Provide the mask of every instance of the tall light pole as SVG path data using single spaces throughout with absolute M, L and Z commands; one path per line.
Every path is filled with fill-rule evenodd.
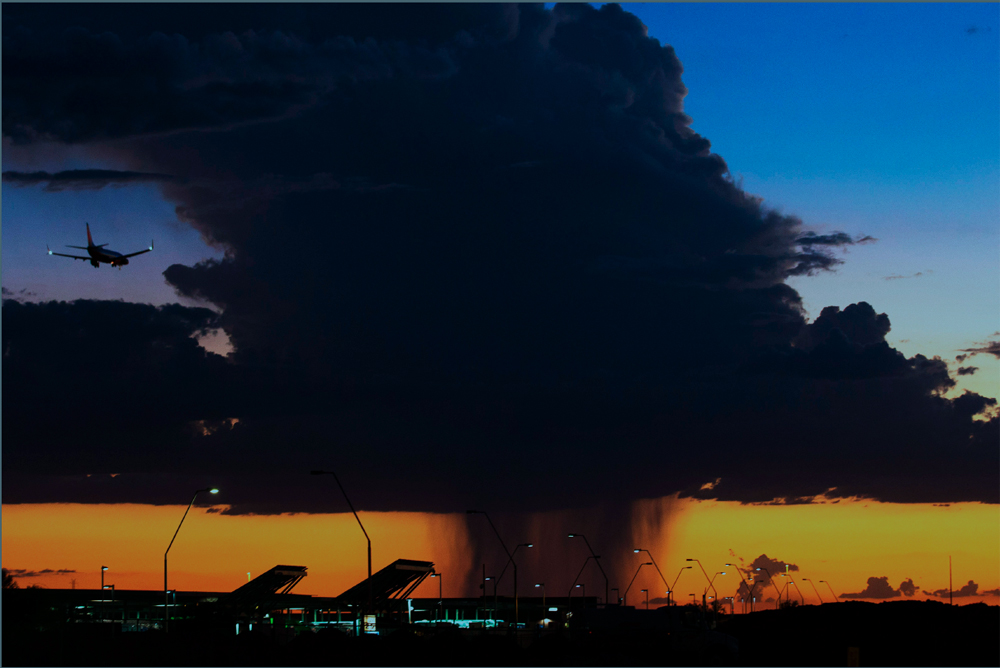
M 310 475 L 332 475 L 337 483 L 340 489 L 365 536 L 367 543 L 367 550 L 368 572 L 367 582 L 368 586 L 368 608 L 369 614 L 374 614 L 373 594 L 372 585 L 372 569 L 371 546 L 371 540 L 359 518 L 355 509 L 335 472 L 322 470 L 311 470 Z M 361 630 L 364 631 L 363 621 Z
M 649 550 L 641 548 L 636 548 L 632 551 L 635 553 L 645 552 L 649 557 L 652 563 L 660 576 L 664 586 L 670 588 Z
M 583 538 L 589 550 L 594 557 L 597 564 L 603 575 L 606 583 L 605 600 L 605 606 L 608 602 L 609 598 L 609 582 L 607 576 L 602 567 L 599 561 L 599 557 L 595 553 L 584 535 L 580 534 L 572 533 L 567 536 L 571 538 L 579 537 Z
M 781 575 L 788 578 L 790 584 L 794 585 L 798 593 L 799 593 L 802 605 L 804 605 L 804 597 L 801 591 L 798 587 L 793 578 L 787 573 L 782 573 Z M 786 602 L 788 600 L 786 596 Z M 787 590 L 787 584 L 786 587 Z
M 109 567 L 101 565 L 101 589 L 103 594 L 104 586 L 104 575 L 108 568 Z M 101 612 L 101 617 L 103 622 L 104 616 L 104 610 L 103 597 L 102 595 Z
M 220 491 L 216 488 L 204 488 L 196 491 L 179 524 L 164 554 L 164 598 L 165 602 L 164 609 L 164 632 L 167 633 L 169 629 L 169 611 L 168 588 L 168 554 L 185 519 L 199 493 L 206 492 L 216 494 Z M 103 585 L 103 570 L 102 572 L 102 587 Z
M 518 596 L 516 574 L 516 563 L 513 558 L 517 553 L 517 552 L 520 547 L 533 548 L 533 543 L 523 543 L 515 546 L 515 548 L 496 581 L 500 581 L 505 573 L 508 566 L 513 564 L 515 568 L 515 578 L 514 582 L 515 594 L 515 600 L 517 600 Z
M 485 511 L 471 510 L 467 510 L 467 514 L 481 514 L 485 516 L 491 527 L 496 535 L 509 559 L 508 563 L 512 563 L 513 567 L 514 583 L 515 620 L 515 630 L 519 621 L 519 607 L 517 591 L 517 564 L 513 560 L 513 555 L 507 548 L 495 526 L 489 516 Z
M 735 568 L 744 586 L 749 593 L 750 588 L 745 579 L 742 575 L 740 568 L 734 564 L 727 563 L 723 566 Z M 744 597 L 742 602 L 743 602 L 744 613 L 746 612 L 745 597 Z
M 597 559 L 601 558 L 597 555 L 591 555 L 586 558 L 581 570 L 576 577 L 571 585 L 570 592 L 567 596 L 571 596 L 573 587 L 576 587 L 578 581 L 583 572 L 586 567 L 587 563 L 592 559 Z
M 778 600 L 776 604 L 775 609 L 777 609 L 780 602 L 781 593 L 773 579 L 773 578 L 769 571 L 764 567 L 758 567 L 754 570 L 760 571 L 763 570 L 767 575 L 769 580 L 776 590 L 778 594 Z
M 826 583 L 831 592 L 834 596 L 835 597 L 835 601 L 839 603 L 839 599 L 836 595 L 829 582 L 824 580 L 820 580 L 821 583 Z
M 669 591 L 667 591 L 668 599 L 668 606 L 670 605 L 670 601 L 672 597 L 673 592 L 675 591 L 675 587 L 678 580 L 683 571 L 689 569 L 694 568 L 690 566 L 686 566 L 681 568 L 674 582 L 671 586 Z
M 649 600 L 648 589 L 642 589 L 641 588 L 640 593 L 646 593 L 645 608 L 648 612 L 649 603 Z
M 714 588 L 714 580 L 720 574 L 724 575 L 728 574 L 725 572 L 716 572 L 713 576 L 709 582 L 709 585 L 705 589 L 702 597 L 707 596 L 707 592 L 710 587 L 715 593 L 715 597 L 718 601 L 718 593 L 716 588 Z
M 437 578 L 439 583 L 439 620 L 442 613 L 443 607 L 443 593 L 442 584 L 441 573 L 435 572 L 430 575 L 431 578 Z
M 582 588 L 581 597 L 581 603 L 583 608 L 587 607 L 586 606 L 585 597 L 585 583 L 575 584 L 575 588 Z
M 547 610 L 546 606 L 546 602 L 545 583 L 537 583 L 533 586 L 536 588 L 541 587 L 542 589 L 542 601 L 543 617 L 543 621 L 546 617 Z
M 484 583 L 491 580 L 494 582 L 494 603 L 493 614 L 495 618 L 497 609 L 498 608 L 497 601 L 497 590 L 498 578 L 495 576 L 484 576 Z M 485 588 L 484 590 L 484 598 L 485 596 Z
M 693 561 L 697 563 L 703 572 L 706 579 L 711 585 L 711 581 L 707 575 L 707 573 L 704 569 L 699 560 L 697 559 L 688 558 L 686 561 Z M 706 607 L 706 602 L 705 598 L 707 594 L 707 588 L 704 595 L 703 593 L 703 607 Z
M 635 573 L 627 588 L 623 597 L 623 604 L 627 606 L 627 594 L 642 567 L 646 565 L 653 565 L 652 562 L 645 562 L 640 564 Z
M 820 602 L 820 604 L 823 604 L 823 601 L 818 591 L 818 590 L 812 580 L 809 580 L 808 578 L 802 577 L 803 581 L 808 581 L 813 588 Z

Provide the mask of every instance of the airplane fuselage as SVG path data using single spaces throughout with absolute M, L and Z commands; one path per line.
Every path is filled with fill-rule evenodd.
M 122 266 L 130 264 L 128 258 L 123 257 L 121 253 L 114 251 L 97 247 L 88 247 L 87 250 L 92 259 L 91 265 L 98 266 L 94 263 L 107 263 L 113 266 Z

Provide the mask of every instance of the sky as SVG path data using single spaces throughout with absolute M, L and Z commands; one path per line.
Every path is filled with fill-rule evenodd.
M 906 540 L 927 543 L 933 525 L 954 508 L 995 527 L 1000 490 L 996 394 L 1000 378 L 1000 93 L 1000 28 L 995 4 L 794 5 L 788 4 L 493 5 L 65 6 L 55 19 L 34 5 L 3 5 L 3 502 L 5 546 L 24 543 L 24 561 L 43 562 L 45 540 L 9 519 L 44 516 L 51 525 L 100 508 L 133 522 L 178 511 L 193 490 L 216 485 L 225 491 L 209 522 L 304 522 L 335 517 L 345 509 L 308 470 L 336 468 L 363 514 L 399 518 L 456 541 L 448 550 L 412 538 L 461 573 L 462 587 L 475 587 L 475 563 L 497 559 L 494 540 L 463 514 L 470 507 L 492 509 L 512 535 L 533 526 L 564 530 L 546 513 L 568 513 L 622 553 L 644 522 L 643 503 L 662 504 L 653 533 L 666 558 L 679 559 L 672 517 L 700 517 L 704 526 L 739 524 L 802 507 L 794 527 L 843 522 L 849 505 L 877 532 L 901 522 L 918 529 Z M 840 592 L 897 591 L 906 580 L 940 591 L 939 571 L 889 568 L 895 557 L 861 539 L 841 559 L 854 565 Z M 44 253 L 86 243 L 84 223 L 114 251 L 154 249 L 118 271 Z M 971 563 L 995 565 L 968 573 L 982 592 L 1000 587 L 1000 540 L 972 528 Z M 748 564 L 780 542 L 777 534 L 741 545 Z M 693 544 L 706 553 L 731 549 L 708 533 Z M 7 568 L 76 570 L 71 564 L 10 563 Z M 942 545 L 924 556 L 935 564 L 948 555 Z

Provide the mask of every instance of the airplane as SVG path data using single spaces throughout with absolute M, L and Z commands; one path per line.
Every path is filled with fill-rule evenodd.
M 58 256 L 82 260 L 90 262 L 93 267 L 98 268 L 101 262 L 107 263 L 114 267 L 121 269 L 122 266 L 129 264 L 128 258 L 148 252 L 153 251 L 153 241 L 147 249 L 133 253 L 127 254 L 123 254 L 103 248 L 108 244 L 94 245 L 89 227 L 89 223 L 86 224 L 88 243 L 88 247 L 83 247 L 67 245 L 70 248 L 76 248 L 88 251 L 89 257 L 64 254 L 51 251 L 47 246 L 48 254 Z

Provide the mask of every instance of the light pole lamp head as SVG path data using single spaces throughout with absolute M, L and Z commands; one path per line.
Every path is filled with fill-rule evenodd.
M 641 588 L 640 593 L 644 593 L 649 591 L 646 589 L 642 589 Z
M 526 543 L 528 544 L 519 544 L 519 546 L 523 546 L 528 548 L 532 548 L 534 544 L 530 543 Z
M 685 560 L 689 562 L 692 561 L 696 561 L 696 559 L 689 558 Z
M 641 565 L 653 565 L 653 563 L 651 562 L 646 562 Z
M 573 538 L 578 536 L 578 534 L 571 533 L 567 535 L 569 538 Z
M 101 566 L 101 570 L 104 571 L 106 571 L 110 569 L 106 566 Z
M 685 569 L 690 569 L 694 567 L 688 566 L 684 567 L 683 566 L 682 570 Z
M 440 577 L 441 574 L 437 573 L 431 573 L 430 576 L 431 578 Z
M 538 583 L 533 586 L 535 587 L 544 587 L 544 583 Z

